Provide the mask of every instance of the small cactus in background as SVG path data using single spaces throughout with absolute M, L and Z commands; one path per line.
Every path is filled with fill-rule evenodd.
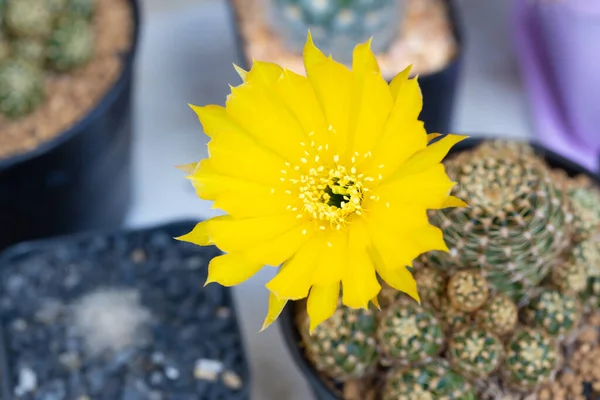
M 574 329 L 580 321 L 581 313 L 580 305 L 577 298 L 573 295 L 564 293 L 554 290 L 550 290 L 542 292 L 538 297 L 534 298 L 528 306 L 524 310 L 524 317 L 528 324 L 534 327 L 542 329 L 551 335 L 563 335 L 568 333 Z
M 401 9 L 404 0 L 380 0 L 376 1 L 364 0 L 270 0 L 272 4 L 271 9 L 272 19 L 276 32 L 283 38 L 285 45 L 296 51 L 301 52 L 306 37 L 306 33 L 309 29 L 317 46 L 326 53 L 334 53 L 335 58 L 345 62 L 349 61 L 347 56 L 352 54 L 352 49 L 356 43 L 363 42 L 375 36 L 372 47 L 375 52 L 381 52 L 387 49 L 396 35 L 401 15 Z
M 48 5 L 46 0 L 8 0 L 4 10 L 5 16 L 4 16 L 6 27 L 12 35 L 19 36 L 44 38 L 48 36 L 52 29 L 53 15 Z
M 501 363 L 503 355 L 503 347 L 502 343 L 498 337 L 492 333 L 476 328 L 466 328 L 454 334 L 450 340 L 448 346 L 448 358 L 454 370 L 466 377 L 475 378 L 485 378 L 495 371 Z
M 582 241 L 575 246 L 572 253 L 572 258 L 573 262 L 579 263 L 585 266 L 587 278 L 596 277 L 600 277 L 600 242 L 591 238 Z
M 10 47 L 9 43 L 5 38 L 0 35 L 0 62 L 9 58 L 10 54 Z
M 95 4 L 96 0 L 66 0 L 66 4 L 65 11 L 68 14 L 81 17 L 86 19 L 90 19 L 93 15 L 95 10 Z
M 502 337 L 513 332 L 518 323 L 518 307 L 511 298 L 503 294 L 496 294 L 480 309 L 475 313 L 475 319 L 478 325 L 483 329 Z
M 592 277 L 588 279 L 586 288 L 581 295 L 582 300 L 584 300 L 584 310 L 583 310 L 586 314 L 598 312 L 600 309 L 600 277 Z
M 479 272 L 475 270 L 468 270 L 466 271 L 458 271 L 449 280 L 447 289 L 448 297 L 453 307 L 466 312 L 471 312 L 476 310 L 482 306 L 488 300 L 489 294 L 489 290 L 487 282 L 484 276 Z
M 443 328 L 447 332 L 454 332 L 468 326 L 472 323 L 472 315 L 464 311 L 454 308 L 447 297 L 443 297 L 441 301 L 439 311 L 438 309 L 437 315 Z
M 583 239 L 588 238 L 592 235 L 600 231 L 600 188 L 590 178 L 585 175 L 581 175 L 574 179 L 565 179 L 567 192 L 573 207 L 575 234 L 578 239 Z
M 440 307 L 441 300 L 445 292 L 446 280 L 444 273 L 438 269 L 436 269 L 426 266 L 417 266 L 413 275 L 416 281 L 418 290 L 421 300 L 424 305 L 428 305 L 436 309 Z
M 475 393 L 469 383 L 461 376 L 450 369 L 447 361 L 442 359 L 436 359 L 431 362 L 423 366 L 409 368 L 403 367 L 397 367 L 391 370 L 388 376 L 381 395 L 382 400 L 428 400 L 449 399 L 472 400 L 476 399 Z
M 443 342 L 443 333 L 437 318 L 431 311 L 405 296 L 385 310 L 381 316 L 377 330 L 377 335 L 386 363 L 394 363 L 405 364 L 417 362 L 436 356 L 441 349 Z
M 449 176 L 458 183 L 453 189 L 453 194 L 460 198 L 469 200 L 469 208 L 445 209 L 431 214 L 432 222 L 444 231 L 444 238 L 450 249 L 450 253 L 434 252 L 428 253 L 428 262 L 436 264 L 442 268 L 450 266 L 457 268 L 482 268 L 487 281 L 498 291 L 509 294 L 517 301 L 525 300 L 550 272 L 556 261 L 569 245 L 570 223 L 573 217 L 568 211 L 564 194 L 552 182 L 548 169 L 539 158 L 534 155 L 525 144 L 516 150 L 509 142 L 499 140 L 462 154 L 446 162 Z
M 55 69 L 59 71 L 66 71 L 84 64 L 93 57 L 95 38 L 94 33 L 90 23 L 83 19 L 78 17 L 64 17 L 58 21 L 49 39 L 47 52 L 49 64 Z
M 551 280 L 554 286 L 558 288 L 561 292 L 568 293 L 579 293 L 585 289 L 587 284 L 587 271 L 586 267 L 583 263 L 570 260 L 558 265 L 552 270 L 551 276 Z
M 69 0 L 46 0 L 46 3 L 48 8 L 54 15 L 58 15 L 63 13 L 66 9 L 67 4 Z
M 26 61 L 36 66 L 40 66 L 44 63 L 46 54 L 45 53 L 46 50 L 44 42 L 38 39 L 32 38 L 27 38 L 18 38 L 11 41 L 11 53 L 12 57 Z
M 11 60 L 0 62 L 0 112 L 8 117 L 14 118 L 22 116 L 30 112 L 38 106 L 44 99 L 44 80 L 41 71 L 30 64 L 21 60 Z
M 512 387 L 522 390 L 533 390 L 540 384 L 550 379 L 558 366 L 560 358 L 556 342 L 542 330 L 538 329 L 520 329 L 515 333 L 506 346 L 506 357 L 504 363 L 504 372 L 506 375 L 507 381 Z
M 308 356 L 318 370 L 330 377 L 340 381 L 365 377 L 374 371 L 378 362 L 378 354 L 375 336 L 377 325 L 374 312 L 369 310 L 357 310 L 348 308 L 344 306 L 340 306 L 331 318 L 320 324 L 310 335 L 308 316 L 301 314 L 300 322 L 301 332 Z

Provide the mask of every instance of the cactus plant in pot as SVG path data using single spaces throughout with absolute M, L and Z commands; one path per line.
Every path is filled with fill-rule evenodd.
M 310 30 L 316 45 L 341 62 L 350 63 L 353 45 L 373 37 L 371 45 L 377 56 L 385 78 L 390 80 L 409 63 L 414 65 L 412 73 L 419 76 L 419 82 L 425 99 L 421 117 L 428 131 L 432 132 L 449 133 L 453 112 L 455 94 L 460 72 L 463 47 L 462 30 L 453 0 L 334 0 L 330 1 L 310 0 L 227 0 L 235 35 L 241 66 L 246 67 L 255 59 L 275 62 L 301 74 L 305 72 L 302 63 L 302 49 L 307 30 Z
M 132 132 L 131 119 L 131 99 L 134 63 L 140 22 L 138 4 L 136 0 L 8 0 L 0 3 L 0 224 L 0 248 L 25 240 L 97 228 L 107 228 L 119 225 L 127 212 L 130 194 L 129 153 Z
M 494 399 L 501 395 L 520 399 L 529 396 L 556 396 L 569 392 L 569 398 L 591 397 L 597 377 L 586 372 L 596 365 L 589 356 L 582 367 L 582 332 L 598 330 L 598 304 L 594 295 L 598 273 L 595 261 L 600 254 L 594 238 L 599 231 L 600 224 L 591 225 L 580 235 L 575 235 L 578 218 L 598 205 L 598 177 L 587 170 L 539 145 L 505 140 L 474 139 L 459 143 L 445 162 L 449 175 L 458 182 L 454 194 L 470 200 L 470 208 L 435 211 L 430 218 L 444 230 L 450 253 L 428 252 L 414 263 L 415 276 L 421 295 L 421 306 L 396 291 L 393 301 L 380 301 L 382 311 L 351 310 L 341 305 L 336 313 L 373 314 L 374 328 L 368 332 L 360 331 L 344 319 L 318 327 L 312 336 L 305 334 L 303 304 L 289 303 L 280 315 L 280 328 L 289 351 L 319 400 L 376 398 L 391 399 L 433 398 Z M 369 369 L 346 363 L 350 357 L 335 357 L 334 352 L 345 347 L 364 356 L 368 351 L 351 342 L 358 337 L 372 338 L 369 346 L 378 350 Z M 578 199 L 568 185 L 576 185 L 596 200 L 584 209 L 574 206 Z M 586 350 L 595 352 L 600 346 L 597 335 L 587 341 Z M 432 281 L 442 282 L 441 291 L 431 297 Z M 339 362 L 346 362 L 344 374 L 338 373 Z M 431 270 L 443 278 L 432 280 Z M 594 186 L 582 184 L 589 179 L 594 182 Z M 431 382 L 449 382 L 441 387 Z M 551 236 L 543 235 L 546 230 L 553 231 Z M 438 375 L 428 371 L 433 365 Z

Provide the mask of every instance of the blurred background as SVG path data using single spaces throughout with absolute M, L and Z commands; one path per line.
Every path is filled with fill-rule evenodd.
M 380 50 L 395 49 L 382 58 L 383 68 L 391 74 L 404 68 L 407 62 L 414 62 L 424 84 L 426 122 L 430 131 L 461 133 L 476 136 L 497 136 L 540 141 L 590 169 L 596 170 L 600 134 L 597 103 L 591 99 L 599 89 L 600 54 L 599 11 L 580 2 L 522 1 L 457 0 L 453 2 L 454 13 L 450 18 L 434 0 L 413 0 L 413 13 L 403 29 L 420 33 L 393 47 L 396 33 L 381 28 Z M 231 63 L 248 67 L 247 58 L 263 55 L 295 67 L 298 59 L 278 52 L 261 29 L 254 27 L 255 0 L 140 0 L 141 20 L 136 58 L 130 73 L 132 82 L 120 82 L 126 86 L 131 85 L 131 109 L 129 113 L 126 99 L 112 110 L 113 117 L 98 116 L 93 130 L 112 133 L 125 124 L 131 131 L 131 180 L 122 184 L 130 188 L 130 201 L 111 202 L 90 193 L 91 200 L 69 203 L 71 213 L 81 212 L 81 219 L 93 212 L 81 205 L 97 202 L 97 209 L 119 209 L 119 204 L 128 203 L 115 219 L 131 229 L 185 218 L 202 219 L 218 214 L 209 203 L 198 199 L 189 183 L 175 166 L 205 158 L 207 139 L 196 116 L 187 105 L 223 104 L 230 85 L 240 82 Z M 253 372 L 253 398 L 303 400 L 310 398 L 308 388 L 284 347 L 277 326 L 258 334 L 267 306 L 267 292 L 263 287 L 274 271 L 266 270 L 234 290 Z M 0 158 L 0 227 L 5 233 L 5 245 L 30 238 L 16 233 L 23 220 L 15 218 L 17 207 L 32 220 L 31 208 L 38 208 L 40 225 L 59 209 L 42 199 L 50 193 L 45 185 L 59 185 L 69 179 L 66 164 L 44 178 L 46 183 L 27 186 L 28 177 L 54 171 L 53 161 L 43 160 L 33 167 L 27 163 L 38 158 L 22 155 L 37 151 L 36 144 L 27 144 L 19 151 Z M 293 53 L 297 45 L 294 29 L 303 30 L 303 24 L 293 25 L 299 9 L 293 7 L 270 19 L 285 23 L 283 28 L 273 28 L 288 52 Z M 102 140 L 89 144 L 75 144 L 63 159 L 79 166 L 103 148 Z M 344 49 L 344 26 L 328 26 L 322 31 L 314 30 L 317 44 Z M 9 133 L 9 129 L 24 133 L 26 126 L 14 127 L 14 120 L 0 119 L 0 149 L 17 135 Z M 114 170 L 110 178 L 116 180 L 104 187 L 95 180 L 98 190 L 119 185 L 120 170 Z M 66 108 L 64 101 L 55 100 L 49 113 Z M 75 61 L 52 59 L 56 69 Z M 56 231 L 87 230 L 82 226 L 62 227 Z M 24 205 L 32 194 L 37 194 L 36 206 Z M 107 64 L 98 67 L 100 77 L 111 69 Z M 107 41 L 116 42 L 121 36 L 116 34 Z M 341 42 L 328 41 L 338 34 Z M 572 7 L 568 12 L 553 7 Z M 118 165 L 116 161 L 103 161 L 108 165 Z M 534 34 L 529 31 L 534 25 L 539 28 Z M 65 206 L 65 196 L 56 202 Z M 54 84 L 60 85 L 63 80 L 57 78 Z M 80 218 L 71 214 L 71 222 Z M 559 75 L 554 68 L 564 68 Z M 3 94 L 0 82 L 0 105 Z M 128 115 L 120 120 L 119 113 Z

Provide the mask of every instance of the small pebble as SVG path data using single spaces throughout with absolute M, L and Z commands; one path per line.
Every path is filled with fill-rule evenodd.
M 223 371 L 222 377 L 223 383 L 229 388 L 235 390 L 239 390 L 243 387 L 242 381 L 238 374 L 232 371 Z
M 152 373 L 150 377 L 150 381 L 152 385 L 157 386 L 162 384 L 164 380 L 162 373 L 156 371 Z
M 200 359 L 196 361 L 194 369 L 194 377 L 199 380 L 216 381 L 220 372 L 223 370 L 223 364 L 221 361 L 208 359 Z
M 131 259 L 134 263 L 139 264 L 143 263 L 146 261 L 147 257 L 145 252 L 141 249 L 135 249 L 131 254 Z
M 231 312 L 230 308 L 226 307 L 218 307 L 216 310 L 216 314 L 218 318 L 225 319 L 229 318 L 231 316 Z
M 18 385 L 15 389 L 15 393 L 17 396 L 21 396 L 26 393 L 33 392 L 38 386 L 36 373 L 32 369 L 25 367 L 20 369 L 19 374 Z
M 174 380 L 178 379 L 180 375 L 179 371 L 176 368 L 169 366 L 165 368 L 165 374 L 169 379 Z
M 155 364 L 160 364 L 164 363 L 165 359 L 165 357 L 163 353 L 158 352 L 154 352 L 151 356 L 151 361 Z
M 81 360 L 78 354 L 76 353 L 72 353 L 68 352 L 70 353 L 63 353 L 59 355 L 59 362 L 67 368 L 71 370 L 75 370 L 80 368 L 81 364 Z
M 13 321 L 12 326 L 13 330 L 20 332 L 22 332 L 26 330 L 28 326 L 27 322 L 24 320 L 19 318 Z

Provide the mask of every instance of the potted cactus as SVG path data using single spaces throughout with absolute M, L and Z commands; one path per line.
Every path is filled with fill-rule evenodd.
M 0 269 L 2 276 L 1 304 L 0 371 L 2 378 L 1 398 L 17 400 L 44 399 L 173 399 L 242 400 L 250 398 L 250 374 L 232 296 L 229 289 L 218 286 L 201 287 L 206 279 L 208 261 L 220 253 L 216 248 L 200 248 L 171 239 L 194 226 L 195 222 L 183 221 L 140 230 L 102 234 L 83 234 L 20 244 L 7 250 L 0 258 Z
M 137 2 L 133 0 L 1 0 L 0 5 L 0 193 L 0 249 L 23 240 L 96 228 L 108 228 L 119 224 L 126 214 L 129 196 L 130 96 L 139 22 Z M 44 205 L 33 201 L 42 197 Z
M 430 216 L 443 229 L 450 252 L 427 252 L 416 260 L 412 269 L 419 289 L 421 304 L 384 285 L 379 297 L 380 310 L 356 310 L 339 306 L 334 319 L 319 326 L 308 336 L 299 304 L 288 304 L 283 312 L 280 326 L 289 349 L 320 400 L 379 398 L 383 399 L 426 398 L 488 399 L 507 398 L 521 399 L 564 393 L 579 399 L 587 389 L 590 400 L 599 378 L 586 373 L 593 361 L 584 367 L 579 365 L 580 333 L 600 326 L 598 308 L 600 247 L 595 241 L 600 229 L 600 220 L 596 218 L 600 194 L 595 176 L 583 168 L 537 145 L 503 140 L 471 140 L 445 161 L 448 173 L 458 184 L 453 190 L 455 195 L 469 200 L 470 208 L 444 209 Z M 587 349 L 600 346 L 597 335 Z
M 424 102 L 421 118 L 429 132 L 449 133 L 457 82 L 459 75 L 462 45 L 461 29 L 452 0 L 333 0 L 329 1 L 309 0 L 228 0 L 232 23 L 236 30 L 236 41 L 241 67 L 247 67 L 254 59 L 273 62 L 289 68 L 298 73 L 305 73 L 302 61 L 302 47 L 309 29 L 317 46 L 321 46 L 326 53 L 331 53 L 336 60 L 349 64 L 355 44 L 373 37 L 371 45 L 376 54 L 384 77 L 390 80 L 408 64 L 414 64 L 412 74 L 418 74 Z

